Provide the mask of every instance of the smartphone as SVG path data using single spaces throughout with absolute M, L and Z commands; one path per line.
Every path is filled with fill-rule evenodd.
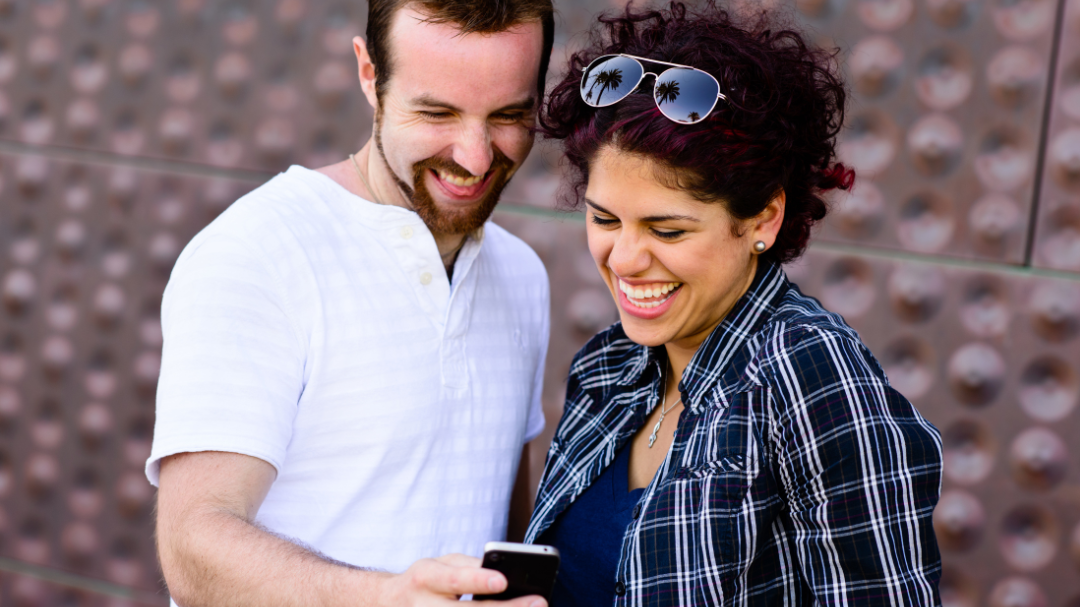
M 502 572 L 508 581 L 508 588 L 501 593 L 489 595 L 474 595 L 472 600 L 507 600 L 524 596 L 537 595 L 549 600 L 555 580 L 560 560 L 558 550 L 551 546 L 525 544 L 506 542 L 487 542 L 481 567 Z

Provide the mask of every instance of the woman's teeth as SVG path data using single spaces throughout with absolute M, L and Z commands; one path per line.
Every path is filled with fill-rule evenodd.
M 631 285 L 619 280 L 619 288 L 626 296 L 629 301 L 637 307 L 646 308 L 653 308 L 661 304 L 669 298 L 669 294 L 681 286 L 682 283 L 673 282 L 665 283 L 658 283 L 643 285 Z M 657 301 L 644 301 L 653 298 L 657 298 L 663 297 L 664 298 Z
M 484 176 L 473 176 L 465 178 L 448 173 L 438 169 L 437 173 L 440 179 L 460 187 L 467 187 L 475 185 L 481 182 Z

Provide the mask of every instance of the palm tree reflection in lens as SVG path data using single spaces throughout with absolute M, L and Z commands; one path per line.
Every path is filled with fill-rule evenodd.
M 658 106 L 668 102 L 674 102 L 678 97 L 680 93 L 679 88 L 679 83 L 676 81 L 661 82 L 656 89 L 656 99 Z
M 602 103 L 602 97 L 605 91 L 610 90 L 617 90 L 622 83 L 622 71 L 617 68 L 610 70 L 601 70 L 597 75 L 590 89 L 587 99 L 591 99 L 592 88 L 598 84 L 602 85 L 597 97 L 597 104 Z
M 655 99 L 658 107 L 663 111 L 663 105 L 666 103 L 674 103 L 678 98 L 680 94 L 679 82 L 674 80 L 670 80 L 665 82 L 661 82 L 656 86 Z M 700 118 L 700 114 L 695 111 L 691 111 L 687 116 L 686 123 L 692 123 L 697 122 Z

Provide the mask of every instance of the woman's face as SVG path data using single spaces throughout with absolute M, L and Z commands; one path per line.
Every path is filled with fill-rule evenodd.
M 599 271 L 615 298 L 626 335 L 636 343 L 652 346 L 668 344 L 694 352 L 752 284 L 758 262 L 751 245 L 758 239 L 771 246 L 780 223 L 772 215 L 783 213 L 783 196 L 779 196 L 760 217 L 734 225 L 734 220 L 721 203 L 701 203 L 687 193 L 667 187 L 655 179 L 654 161 L 604 146 L 591 163 L 586 193 L 588 246 Z

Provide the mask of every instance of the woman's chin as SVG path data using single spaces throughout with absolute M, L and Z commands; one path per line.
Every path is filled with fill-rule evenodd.
M 624 313 L 620 313 L 623 331 L 630 340 L 640 345 L 647 346 L 662 346 L 670 341 L 670 336 L 667 331 L 661 330 L 661 327 L 645 327 L 641 319 L 635 317 Z

